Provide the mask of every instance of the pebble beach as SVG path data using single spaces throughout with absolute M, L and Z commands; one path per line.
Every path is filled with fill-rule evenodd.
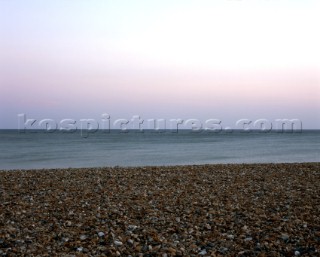
M 194 256 L 320 256 L 320 163 L 297 163 L 293 164 L 239 164 L 125 168 L 121 167 L 97 168 L 0 171 L 0 256 Z

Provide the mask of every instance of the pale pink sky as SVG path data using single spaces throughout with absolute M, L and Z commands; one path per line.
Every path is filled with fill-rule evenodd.
M 320 25 L 319 4 L 315 1 L 202 1 L 153 1 L 79 1 L 56 1 L 52 2 L 11 0 L 0 2 L 0 26 L 1 31 L 0 48 L 0 128 L 17 128 L 17 114 L 22 113 L 35 119 L 49 118 L 60 120 L 66 118 L 100 118 L 102 113 L 108 113 L 114 118 L 131 118 L 133 114 L 147 118 L 196 118 L 201 119 L 218 118 L 231 125 L 240 118 L 258 119 L 297 118 L 301 120 L 304 128 L 320 128 L 320 64 L 318 23 Z

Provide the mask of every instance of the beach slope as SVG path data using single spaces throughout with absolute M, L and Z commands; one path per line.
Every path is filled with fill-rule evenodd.
M 296 255 L 315 256 L 320 255 L 320 163 L 303 163 L 299 164 L 236 164 L 158 167 L 61 169 L 0 171 L 0 256 L 171 256 L 292 256 Z

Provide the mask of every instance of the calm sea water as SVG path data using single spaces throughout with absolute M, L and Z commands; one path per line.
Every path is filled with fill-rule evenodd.
M 87 138 L 81 137 L 80 132 L 72 133 L 48 133 L 39 131 L 22 133 L 16 130 L 0 130 L 0 169 L 60 168 L 67 167 L 130 166 L 153 165 L 209 164 L 218 163 L 259 163 L 282 162 L 320 162 L 320 130 L 305 130 L 300 133 L 280 133 L 276 132 L 268 133 L 255 132 L 245 133 L 237 131 L 230 133 L 211 133 L 207 132 L 197 133 L 190 131 L 181 131 L 174 133 L 167 131 L 159 134 L 153 131 L 120 133 L 120 131 L 113 131 L 109 133 L 98 132 L 91 134 Z

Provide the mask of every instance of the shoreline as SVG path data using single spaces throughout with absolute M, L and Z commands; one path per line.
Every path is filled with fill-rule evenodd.
M 302 163 L 220 164 L 165 166 L 79 168 L 0 171 L 0 256 L 40 255 L 45 256 L 199 256 L 316 256 L 320 251 L 320 162 Z
M 171 168 L 186 167 L 190 166 L 191 167 L 214 166 L 218 166 L 223 165 L 227 166 L 232 165 L 230 166 L 247 165 L 297 165 L 302 164 L 300 165 L 311 164 L 320 164 L 320 161 L 310 161 L 306 162 L 261 162 L 245 163 L 247 162 L 241 163 L 214 163 L 192 164 L 176 164 L 170 165 L 172 164 L 166 165 L 150 165 L 128 166 L 123 165 L 105 166 L 101 166 L 79 167 L 52 167 L 44 168 L 46 167 L 40 168 L 19 168 L 1 169 L 0 167 L 0 173 L 3 172 L 27 171 L 41 171 L 64 170 L 69 170 L 98 169 L 130 169 L 153 168 Z

